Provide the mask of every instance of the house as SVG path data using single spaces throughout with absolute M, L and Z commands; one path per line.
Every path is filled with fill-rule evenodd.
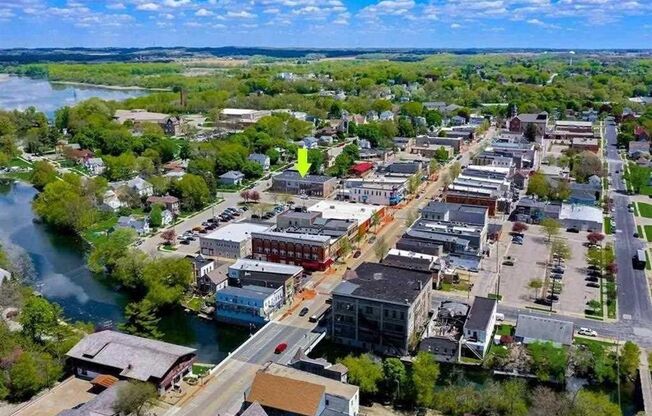
M 370 173 L 374 168 L 374 164 L 370 162 L 359 162 L 355 164 L 350 168 L 351 175 L 352 174 L 360 177 Z
M 270 362 L 264 365 L 259 373 L 277 376 L 284 378 L 313 384 L 324 387 L 325 405 L 324 413 L 330 415 L 353 416 L 357 416 L 359 412 L 359 387 L 337 380 L 297 369 L 293 367 Z
M 112 378 L 112 383 L 89 401 L 76 406 L 73 408 L 64 410 L 58 413 L 56 416 L 119 416 L 119 413 L 114 410 L 114 406 L 118 398 L 118 391 L 122 388 L 127 385 L 126 381 L 116 379 Z
M 165 134 L 173 136 L 179 135 L 181 132 L 181 119 L 177 116 L 172 116 L 168 114 L 150 112 L 143 109 L 125 110 L 118 109 L 113 116 L 114 120 L 120 124 L 124 124 L 126 121 L 132 123 L 136 128 L 140 128 L 145 123 L 151 123 L 159 125 Z
M 333 343 L 379 353 L 384 355 L 403 356 L 415 348 L 413 341 L 419 339 L 428 321 L 428 313 L 431 307 L 432 273 L 406 269 L 366 262 L 347 274 L 346 280 L 342 281 L 332 292 L 332 308 L 331 331 Z
M 174 214 L 174 215 L 178 215 L 180 211 L 180 202 L 178 198 L 170 195 L 166 195 L 164 196 L 151 196 L 147 198 L 146 202 L 150 207 L 157 204 L 163 206 L 167 210 Z
M 455 115 L 449 119 L 449 125 L 456 126 L 460 126 L 466 124 L 466 118 L 458 115 Z
M 627 145 L 629 146 L 628 151 L 628 155 L 630 159 L 637 159 L 641 157 L 646 155 L 650 155 L 650 141 L 632 141 Z
M 219 176 L 220 183 L 229 186 L 240 186 L 245 176 L 242 172 L 238 171 L 229 171 Z
M 100 375 L 110 375 L 122 380 L 129 380 L 151 382 L 157 387 L 159 394 L 163 394 L 181 381 L 184 376 L 190 372 L 195 361 L 195 349 L 108 330 L 88 334 L 66 353 L 67 358 L 74 375 L 80 378 L 91 380 Z
M 222 289 L 228 286 L 228 278 L 227 274 L 228 264 L 223 264 L 219 265 L 213 259 L 208 259 L 200 254 L 193 259 L 193 268 L 197 290 L 204 294 L 213 294 L 218 290 Z
M 209 272 L 215 269 L 216 265 L 215 260 L 207 258 L 201 254 L 198 254 L 192 261 L 193 271 L 197 279 L 205 275 Z M 198 281 L 197 286 L 201 286 Z
M 229 285 L 238 287 L 249 286 L 259 286 L 277 289 L 279 287 L 283 289 L 284 304 L 292 302 L 295 293 L 301 289 L 301 280 L 303 272 L 303 268 L 299 266 L 269 262 L 259 260 L 242 258 L 237 260 L 235 264 L 228 266 L 228 274 Z
M 445 300 L 441 302 L 433 321 L 429 326 L 428 335 L 420 341 L 419 350 L 431 353 L 438 362 L 458 362 L 461 358 L 461 349 L 463 334 L 463 327 L 466 321 L 470 308 L 468 304 L 462 302 Z
M 109 186 L 115 191 L 121 188 L 127 188 L 135 192 L 139 197 L 144 198 L 148 197 L 153 195 L 153 185 L 139 176 L 127 181 L 119 181 L 110 183 Z
M 484 358 L 492 339 L 496 318 L 497 300 L 476 296 L 463 328 L 464 345 L 480 359 Z
M 319 144 L 319 139 L 318 139 L 314 137 L 307 137 L 297 142 L 298 145 L 307 149 L 314 149 L 318 148 Z
M 365 139 L 359 139 L 358 142 L 359 147 L 362 149 L 371 149 L 371 143 L 369 140 Z
M 115 212 L 125 205 L 118 197 L 116 193 L 112 190 L 107 190 L 102 197 L 102 203 L 100 207 L 103 211 Z
M 216 312 L 216 319 L 221 322 L 237 325 L 260 327 L 264 325 L 271 320 L 273 314 L 281 308 L 284 303 L 283 290 L 281 287 L 275 289 L 265 287 L 248 285 L 241 287 L 234 287 L 228 286 L 221 289 L 215 293 Z
M 118 220 L 116 227 L 119 228 L 130 228 L 136 231 L 139 236 L 143 236 L 149 234 L 150 230 L 148 218 L 138 219 L 132 216 L 121 216 Z
M 244 258 L 252 255 L 252 234 L 266 231 L 271 227 L 266 224 L 243 222 L 236 222 L 221 227 L 207 234 L 200 235 L 200 253 L 204 255 L 228 258 Z
M 258 164 L 262 167 L 263 171 L 268 171 L 270 168 L 270 159 L 268 155 L 257 153 L 253 153 L 249 155 L 248 160 L 254 162 Z
M 83 165 L 89 172 L 92 175 L 98 175 L 102 174 L 105 170 L 105 164 L 101 158 L 94 157 L 90 158 L 84 160 Z
M 175 215 L 170 210 L 166 209 L 164 209 L 161 213 L 161 224 L 162 226 L 166 226 L 172 224 L 174 221 Z
M 259 403 L 266 413 L 273 415 L 302 416 L 319 416 L 326 412 L 325 386 L 266 373 L 258 371 L 250 388 L 245 394 L 245 405 Z
M 459 153 L 464 140 L 462 137 L 450 137 L 428 136 L 425 135 L 421 136 L 417 136 L 416 141 L 416 145 L 419 147 L 430 147 L 434 145 L 443 146 L 447 146 L 453 148 L 456 153 Z
M 280 174 L 272 176 L 272 185 L 270 190 L 273 192 L 287 193 L 296 195 L 300 194 L 310 196 L 327 197 L 333 193 L 337 185 L 337 178 L 323 175 L 315 175 L 309 174 L 305 176 L 301 176 L 296 170 L 286 170 Z
M 382 121 L 393 121 L 395 116 L 393 112 L 386 110 L 388 111 L 384 111 L 379 114 L 379 120 Z
M 515 334 L 515 341 L 527 344 L 537 342 L 550 342 L 557 346 L 571 346 L 573 339 L 574 327 L 573 322 L 545 317 L 520 314 L 517 319 Z

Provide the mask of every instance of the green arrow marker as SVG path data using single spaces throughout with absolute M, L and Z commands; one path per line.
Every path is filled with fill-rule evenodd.
M 305 177 L 309 170 L 311 165 L 308 161 L 307 154 L 307 148 L 298 148 L 297 162 L 295 165 L 295 167 L 301 176 Z

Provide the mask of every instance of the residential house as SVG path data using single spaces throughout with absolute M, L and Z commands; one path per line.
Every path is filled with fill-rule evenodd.
M 157 388 L 159 394 L 163 394 L 180 382 L 184 376 L 190 372 L 195 361 L 195 349 L 109 330 L 106 330 L 87 335 L 65 354 L 75 376 L 86 379 L 91 380 L 100 375 L 110 375 L 122 380 L 129 380 L 153 383 Z
M 331 329 L 332 339 L 334 343 L 377 352 L 384 355 L 403 356 L 415 348 L 413 341 L 419 339 L 428 321 L 428 313 L 431 307 L 432 273 L 405 269 L 374 263 L 362 263 L 359 267 L 347 274 L 346 278 L 333 291 Z
M 118 220 L 116 227 L 119 228 L 130 228 L 136 231 L 137 235 L 142 236 L 149 234 L 150 230 L 149 221 L 147 217 L 140 219 L 138 219 L 132 216 L 121 216 Z
M 628 144 L 629 148 L 628 149 L 628 157 L 635 160 L 643 157 L 650 156 L 650 141 L 633 141 Z
M 110 183 L 109 186 L 115 191 L 121 188 L 125 187 L 135 192 L 139 197 L 144 198 L 148 197 L 153 195 L 153 185 L 139 176 L 127 181 L 119 181 Z
M 386 111 L 384 111 L 379 114 L 379 120 L 382 121 L 393 121 L 395 116 L 393 112 L 388 110 Z
M 164 196 L 151 196 L 147 198 L 146 202 L 150 207 L 157 204 L 163 206 L 167 210 L 174 214 L 174 215 L 178 215 L 180 211 L 180 202 L 178 198 L 170 195 L 166 195 Z
M 229 171 L 219 176 L 220 183 L 225 185 L 232 186 L 240 186 L 245 177 L 243 173 L 239 171 Z
M 84 160 L 83 165 L 89 172 L 90 174 L 95 176 L 102 174 L 105 170 L 105 164 L 101 158 L 93 157 L 95 158 L 89 158 Z
M 529 125 L 534 125 L 536 128 L 536 137 L 542 138 L 546 135 L 548 122 L 548 113 L 544 112 L 536 114 L 519 114 L 509 120 L 509 131 L 524 134 L 527 130 Z
M 480 359 L 484 358 L 493 337 L 493 333 L 496 321 L 496 316 L 497 300 L 476 296 L 463 328 L 464 332 L 463 338 L 465 346 Z
M 270 168 L 270 159 L 268 155 L 257 153 L 253 153 L 249 155 L 248 160 L 254 162 L 258 164 L 262 167 L 263 171 L 268 171 Z
M 106 190 L 102 197 L 102 203 L 100 207 L 103 211 L 115 212 L 125 205 L 118 197 L 116 193 L 112 190 Z
M 174 222 L 175 214 L 171 213 L 173 212 L 167 209 L 164 209 L 161 213 L 161 225 L 163 226 L 167 226 L 173 223 Z
M 370 162 L 359 162 L 355 164 L 350 168 L 350 173 L 356 176 L 361 177 L 366 175 L 372 172 L 374 168 L 374 164 Z
M 237 325 L 259 327 L 264 325 L 271 320 L 273 314 L 281 308 L 284 303 L 283 289 L 280 287 L 275 289 L 259 286 L 247 285 L 249 286 L 237 287 L 226 286 L 215 293 L 216 309 L 216 319 L 221 322 Z
M 323 414 L 331 414 L 326 412 L 325 386 L 299 380 L 264 373 L 259 371 L 255 376 L 249 391 L 245 393 L 245 405 L 250 406 L 258 403 L 267 414 L 272 415 L 303 416 L 319 416 Z
M 516 341 L 526 344 L 537 342 L 550 342 L 557 346 L 571 346 L 573 339 L 574 327 L 573 322 L 546 317 L 520 314 L 519 313 L 514 337 Z
M 215 292 L 228 286 L 228 277 L 227 272 L 228 268 L 228 264 L 218 264 L 213 260 L 205 257 L 200 254 L 193 259 L 193 268 L 195 275 L 196 286 L 198 291 L 205 294 L 214 294 Z
M 204 255 L 228 258 L 244 258 L 252 255 L 252 235 L 257 232 L 263 232 L 268 230 L 270 226 L 266 224 L 245 222 L 235 222 L 219 228 L 207 234 L 200 235 L 200 253 Z

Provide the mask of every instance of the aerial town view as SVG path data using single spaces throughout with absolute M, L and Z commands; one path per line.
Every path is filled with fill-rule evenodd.
M 652 48 L 652 1 L 579 0 L 0 0 L 0 416 L 652 416 Z

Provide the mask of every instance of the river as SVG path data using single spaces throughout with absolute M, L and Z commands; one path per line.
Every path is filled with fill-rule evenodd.
M 2 181 L 0 185 L 0 242 L 12 252 L 29 261 L 32 271 L 29 282 L 46 298 L 61 305 L 66 319 L 87 321 L 96 324 L 109 323 L 115 325 L 123 320 L 123 309 L 128 300 L 126 295 L 118 291 L 108 282 L 93 274 L 87 269 L 84 258 L 84 244 L 79 238 L 54 232 L 46 225 L 33 222 L 35 216 L 31 208 L 31 202 L 37 191 L 29 185 Z M 248 336 L 246 330 L 209 321 L 185 313 L 179 309 L 171 312 L 161 319 L 160 328 L 165 334 L 164 340 L 198 349 L 198 359 L 203 362 L 217 363 L 242 343 Z
M 148 92 L 140 89 L 115 89 L 92 86 L 50 83 L 46 80 L 0 74 L 0 109 L 11 110 L 23 110 L 31 106 L 35 107 L 51 118 L 56 109 L 65 106 L 71 106 L 81 101 L 94 97 L 110 100 L 122 100 L 143 95 Z

